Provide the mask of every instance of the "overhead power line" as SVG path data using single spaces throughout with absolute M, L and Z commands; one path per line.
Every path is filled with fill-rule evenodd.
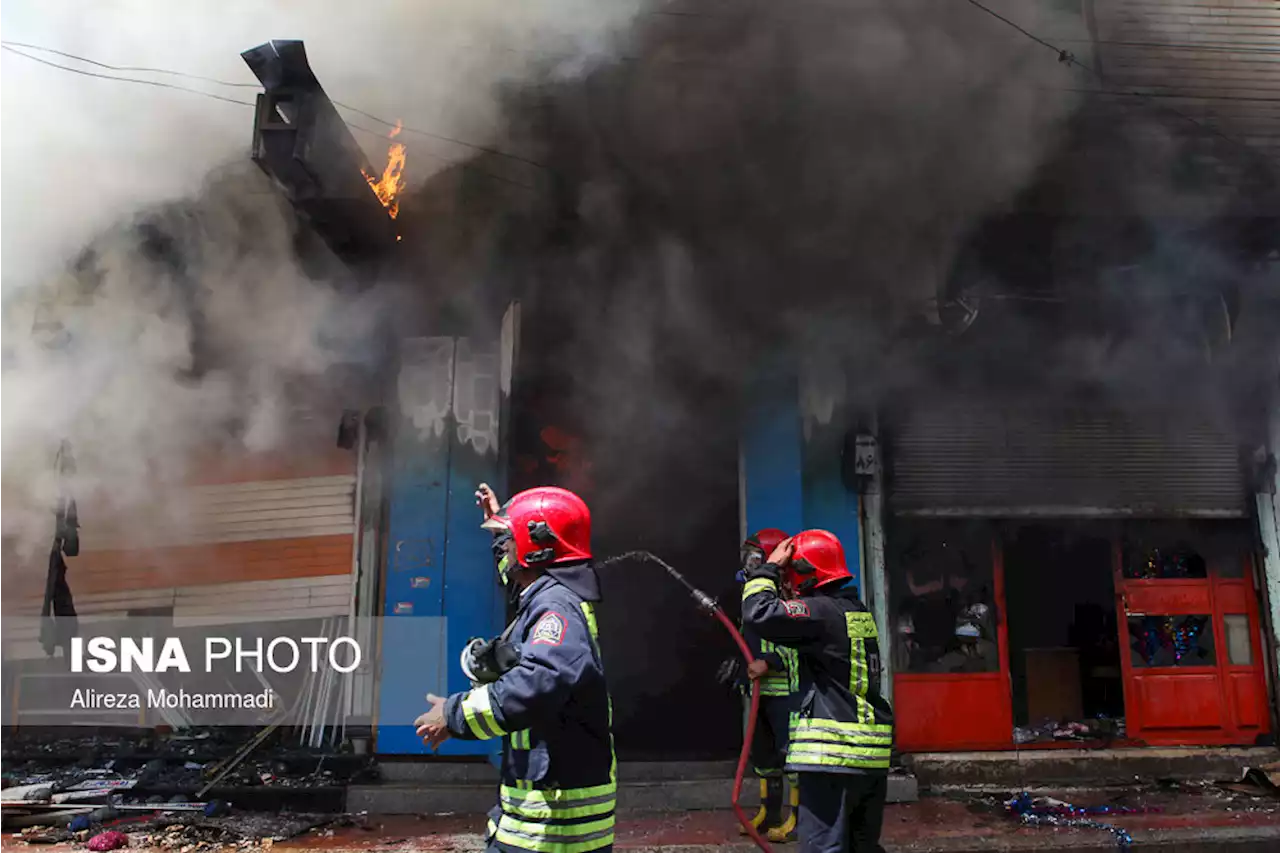
M 201 94 L 215 99 L 238 103 L 247 103 L 195 89 L 140 79 L 95 74 L 48 61 L 13 49 L 19 48 L 52 54 L 115 72 L 161 74 L 205 82 L 226 87 L 261 89 L 260 84 L 225 81 L 217 78 L 187 73 L 159 67 L 114 65 L 71 53 L 30 43 L 3 40 L 0 45 L 19 55 L 50 66 L 73 72 L 101 78 L 122 80 Z M 403 132 L 409 133 L 458 145 L 480 152 L 511 159 L 542 169 L 548 169 L 545 165 L 529 158 L 491 147 L 413 127 L 401 125 Z M 337 107 L 353 112 L 391 128 L 401 124 L 373 114 L 360 108 L 331 98 L 331 102 Z M 384 136 L 366 128 L 359 128 L 368 132 Z
M 0 50 L 55 69 L 90 78 L 141 85 L 195 94 L 221 102 L 255 108 L 255 103 L 176 84 L 140 78 L 100 73 L 77 68 L 32 55 L 18 48 L 23 47 L 59 55 L 109 70 L 162 73 L 226 85 L 261 88 L 257 85 L 228 83 L 211 78 L 154 68 L 113 66 L 60 51 L 9 41 L 0 41 Z M 416 149 L 414 154 L 421 154 L 451 166 L 457 166 L 524 189 L 536 190 L 535 186 L 484 169 L 466 161 L 449 158 L 434 152 Z M 347 126 L 388 142 L 388 134 L 348 121 Z M 342 105 L 346 109 L 359 113 L 389 127 L 397 126 L 395 122 L 390 122 L 354 107 Z M 492 151 L 483 147 L 443 137 L 438 137 L 482 151 Z M 425 136 L 438 136 L 428 132 L 402 128 L 406 131 Z M 544 168 L 541 164 L 512 155 L 505 155 Z
M 1218 128 L 1191 115 L 1166 104 L 1158 102 L 1146 93 L 1117 87 L 1104 75 L 1094 68 L 1080 61 L 1069 51 L 1038 36 L 977 0 L 964 0 L 970 5 L 1013 29 L 1034 42 L 1056 53 L 1060 62 L 1079 68 L 1090 74 L 1110 90 L 1107 94 L 1116 94 L 1141 99 L 1156 109 L 1177 117 L 1218 138 L 1248 152 L 1251 157 L 1260 158 L 1264 155 L 1261 151 L 1227 134 Z

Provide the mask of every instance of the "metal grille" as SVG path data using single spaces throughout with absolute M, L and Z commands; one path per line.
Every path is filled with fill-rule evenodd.
M 1188 423 L 1184 414 L 1136 418 L 1113 412 L 1057 406 L 981 407 L 958 404 L 941 404 L 913 410 L 898 417 L 891 433 L 892 511 L 903 515 L 1227 517 L 1244 516 L 1246 504 L 1239 453 L 1227 430 L 1210 423 Z

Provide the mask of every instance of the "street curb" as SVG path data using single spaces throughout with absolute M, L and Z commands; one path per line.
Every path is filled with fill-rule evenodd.
M 885 853 L 1040 853 L 1116 853 L 1118 846 L 1113 837 L 1106 833 L 1075 830 L 1064 832 L 1047 829 L 1042 832 L 1010 839 L 968 836 L 942 840 L 932 839 L 922 843 L 884 844 Z M 1266 853 L 1280 849 L 1280 827 L 1224 827 L 1222 828 L 1137 831 L 1131 849 L 1143 853 Z M 758 850 L 754 844 L 736 839 L 726 844 L 704 843 L 657 844 L 621 839 L 613 846 L 615 850 L 642 853 L 751 853 Z M 479 833 L 462 833 L 397 839 L 394 844 L 380 843 L 382 849 L 409 851 L 480 851 L 485 846 Z M 359 847 L 325 846 L 325 853 L 368 853 L 368 844 Z M 793 853 L 799 849 L 796 844 L 778 844 L 772 846 L 781 853 Z M 307 844 L 290 841 L 277 846 L 283 849 L 305 849 Z

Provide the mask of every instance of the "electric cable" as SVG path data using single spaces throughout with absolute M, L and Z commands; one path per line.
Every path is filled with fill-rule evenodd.
M 979 0 L 963 0 L 970 5 L 1013 29 L 1034 42 L 1055 52 L 1060 62 L 1082 69 L 1096 78 L 1105 86 L 1114 87 L 1113 83 L 1102 73 L 1077 59 L 1071 52 L 1052 43 L 1036 35 L 1015 22 L 985 5 Z M 1155 102 L 1148 95 L 1137 91 L 1114 90 L 1107 93 L 1129 96 L 1147 101 L 1155 108 L 1175 116 L 1220 139 L 1248 152 L 1251 157 L 1264 158 L 1263 152 L 1227 134 L 1221 130 L 1173 107 Z
M 218 101 L 252 107 L 253 103 L 175 84 L 137 78 L 102 74 L 75 68 L 28 54 L 6 42 L 0 42 L 0 49 L 50 67 L 87 77 L 131 83 L 198 94 Z
M 177 89 L 237 103 L 247 103 L 190 88 L 132 78 L 116 77 L 85 72 L 38 58 L 14 49 L 21 48 L 49 53 L 112 71 L 164 74 L 230 87 L 257 89 L 262 87 L 257 83 L 240 83 L 158 67 L 140 66 L 117 66 L 71 53 L 30 43 L 5 40 L 0 40 L 0 46 L 29 59 L 76 73 L 82 73 L 104 79 L 116 79 Z M 389 127 L 401 126 L 401 131 L 466 147 L 476 151 L 509 158 L 544 170 L 550 168 L 543 164 L 523 156 L 498 149 L 391 121 L 352 105 L 330 98 L 335 107 L 350 111 Z M 365 128 L 366 132 L 376 133 Z
M 200 95 L 217 101 L 255 108 L 255 103 L 228 97 L 181 85 L 138 78 L 99 73 L 76 68 L 29 54 L 16 47 L 22 43 L 3 41 L 0 45 L 0 49 L 10 53 L 52 68 L 91 78 L 149 86 Z M 463 160 L 452 159 L 431 151 L 416 149 L 414 154 L 420 154 L 451 166 L 456 166 L 531 191 L 537 191 L 537 187 L 484 169 Z M 130 69 L 109 65 L 47 48 L 32 48 L 62 55 L 100 67 L 116 70 L 132 70 L 165 73 L 162 69 L 136 68 Z M 386 134 L 353 122 L 344 122 L 347 126 L 384 140 L 388 139 Z M 253 85 L 249 84 L 233 84 L 178 72 L 166 72 L 179 76 L 216 82 L 225 85 Z M 396 124 L 356 110 L 390 127 Z M 471 146 L 481 150 L 486 150 L 479 146 Z

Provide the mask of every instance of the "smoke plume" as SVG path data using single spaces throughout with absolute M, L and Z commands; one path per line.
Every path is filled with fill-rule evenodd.
M 1012 205 L 1060 143 L 1078 104 L 1076 71 L 1062 66 L 1045 49 L 964 3 L 802 0 L 791 4 L 687 3 L 652 6 L 630 31 L 621 60 L 596 67 L 578 79 L 508 87 L 505 143 L 545 164 L 539 206 L 531 216 L 513 202 L 511 216 L 491 218 L 523 252 L 504 264 L 507 275 L 557 317 L 548 360 L 574 365 L 577 417 L 598 450 L 593 455 L 610 488 L 594 500 L 626 499 L 661 471 L 678 467 L 685 487 L 707 467 L 697 461 L 736 444 L 735 392 L 769 352 L 797 350 L 810 359 L 859 363 L 866 368 L 865 385 L 879 378 L 887 345 L 909 318 L 923 314 L 940 290 L 956 254 L 980 222 Z M 1026 4 L 996 4 L 1036 27 L 1084 38 L 1083 21 L 1042 11 L 1026 21 Z M 708 430 L 704 405 L 723 411 L 719 430 Z
M 4 357 L 3 475 L 6 531 L 30 546 L 49 536 L 53 453 L 64 438 L 75 450 L 79 494 L 104 488 L 119 506 L 141 501 L 154 483 L 177 480 L 207 450 L 256 451 L 286 447 L 301 429 L 333 434 L 346 390 L 334 368 L 370 363 L 382 345 L 376 333 L 389 305 L 389 282 L 354 281 L 334 263 L 308 263 L 299 255 L 300 227 L 276 190 L 247 161 L 257 84 L 238 54 L 270 38 L 304 38 L 316 73 L 333 98 L 367 113 L 443 137 L 406 136 L 411 186 L 493 140 L 499 113 L 498 88 L 536 73 L 553 78 L 579 73 L 610 52 L 613 32 L 634 14 L 633 2 L 566 0 L 526 3 L 313 2 L 168 4 L 123 0 L 91 4 L 5 3 L 2 22 L 6 41 L 49 48 L 113 67 L 11 44 L 3 57 Z M 373 163 L 385 160 L 387 126 L 348 110 Z M 154 81 L 158 87 L 97 79 L 40 64 L 30 56 L 88 73 Z M 172 85 L 208 92 L 217 99 L 163 87 Z

